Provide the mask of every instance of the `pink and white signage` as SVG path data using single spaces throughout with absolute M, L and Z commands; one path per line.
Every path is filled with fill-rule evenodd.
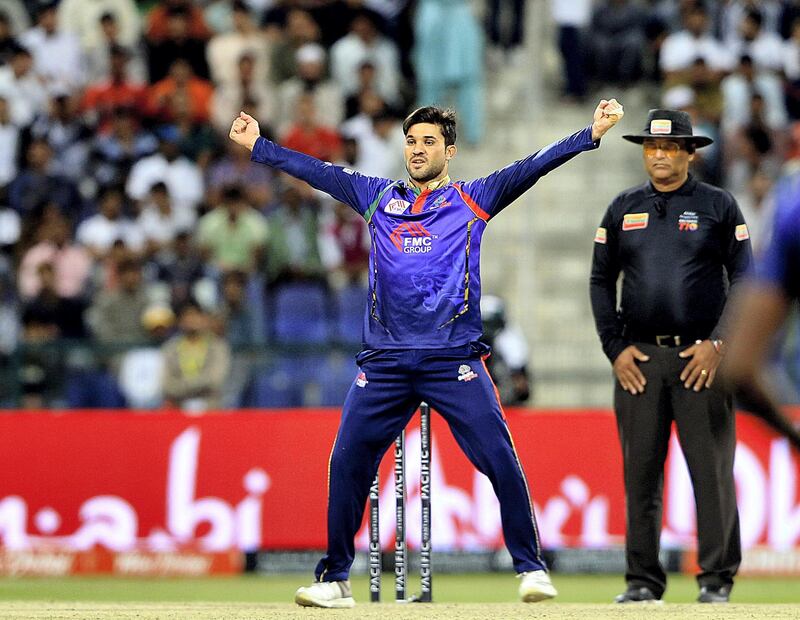
M 340 416 L 336 410 L 280 410 L 190 415 L 175 412 L 147 413 L 128 412 L 6 413 L 0 416 L 0 551 L 13 552 L 47 549 L 84 551 L 99 547 L 116 552 L 171 552 L 190 550 L 214 554 L 239 549 L 324 549 L 327 461 Z M 508 422 L 528 478 L 545 547 L 575 546 L 597 548 L 620 545 L 624 538 L 624 498 L 620 453 L 613 414 L 606 411 L 509 410 Z M 800 547 L 800 460 L 790 447 L 749 416 L 739 416 L 736 474 L 744 547 L 796 553 Z M 440 550 L 496 549 L 503 544 L 497 503 L 487 479 L 475 471 L 460 451 L 442 419 L 434 415 L 432 464 L 433 546 Z M 674 439 L 665 476 L 664 545 L 691 547 L 694 536 L 694 504 L 688 475 Z M 416 420 L 407 431 L 408 535 L 413 549 L 419 536 L 419 433 Z M 382 540 L 387 549 L 393 545 L 392 454 L 382 464 L 381 508 Z M 357 541 L 366 550 L 366 532 L 362 528 Z

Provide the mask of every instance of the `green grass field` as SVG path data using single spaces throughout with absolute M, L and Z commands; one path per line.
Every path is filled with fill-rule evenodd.
M 226 578 L 182 579 L 86 578 L 9 578 L 0 580 L 0 600 L 81 601 L 112 602 L 118 601 L 157 602 L 174 602 L 193 601 L 216 602 L 279 603 L 292 601 L 297 586 L 308 584 L 305 575 L 281 575 L 277 576 L 241 576 Z M 453 603 L 512 602 L 516 600 L 517 580 L 510 574 L 437 575 L 433 573 L 435 602 Z M 563 603 L 609 603 L 623 588 L 623 577 L 613 575 L 556 575 L 552 577 L 559 591 L 558 602 Z M 743 578 L 738 580 L 734 590 L 733 600 L 738 603 L 796 603 L 800 618 L 800 581 L 788 579 L 767 579 Z M 666 602 L 690 603 L 697 597 L 697 588 L 693 579 L 683 576 L 670 576 Z M 368 602 L 368 587 L 366 577 L 357 577 L 352 580 L 354 596 L 358 602 Z M 383 600 L 393 601 L 393 575 L 385 574 L 383 581 Z M 409 579 L 409 593 L 413 593 L 416 582 Z
M 354 610 L 333 610 L 303 609 L 292 604 L 294 590 L 306 582 L 303 575 L 255 576 L 203 579 L 65 578 L 6 578 L 0 580 L 0 618 L 17 620 L 28 619 L 96 620 L 119 619 L 187 619 L 191 620 L 279 618 L 286 619 L 331 616 L 384 620 L 509 618 L 550 618 L 603 620 L 607 618 L 662 620 L 677 618 L 800 618 L 800 584 L 798 580 L 741 578 L 737 583 L 731 606 L 694 605 L 697 589 L 693 579 L 683 576 L 671 576 L 664 606 L 622 607 L 608 604 L 623 587 L 622 576 L 553 576 L 560 593 L 557 601 L 531 605 L 516 602 L 517 580 L 510 574 L 434 575 L 434 605 L 394 605 L 393 575 L 384 575 L 384 604 L 374 606 L 368 602 L 367 581 L 364 576 L 353 579 L 354 595 L 359 604 Z M 411 580 L 409 594 L 414 591 L 415 582 Z

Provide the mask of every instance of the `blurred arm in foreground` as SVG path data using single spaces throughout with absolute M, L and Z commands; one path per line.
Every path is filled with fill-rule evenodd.
M 724 380 L 733 384 L 741 408 L 759 417 L 779 433 L 788 438 L 795 448 L 800 452 L 800 431 L 781 410 L 765 375 L 766 360 L 776 336 L 789 314 L 792 302 L 800 298 L 800 192 L 790 191 L 777 196 L 777 206 L 771 239 L 754 278 L 744 289 L 736 302 L 729 346 L 722 364 L 722 375 Z

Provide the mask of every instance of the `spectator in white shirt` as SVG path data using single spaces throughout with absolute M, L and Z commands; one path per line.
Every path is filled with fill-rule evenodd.
M 3 7 L 0 3 L 0 65 L 4 65 L 10 62 L 12 56 L 15 50 L 19 45 L 16 41 L 16 32 L 13 30 L 11 21 L 7 14 L 3 11 Z
M 295 53 L 302 45 L 312 42 L 318 42 L 321 38 L 320 27 L 309 12 L 296 8 L 290 8 L 285 15 L 285 24 L 280 28 L 275 28 L 273 24 L 268 21 L 263 28 L 266 37 L 273 42 L 270 57 L 271 77 L 275 83 L 280 83 L 296 74 L 295 63 Z
M 754 94 L 761 94 L 764 102 L 764 120 L 771 129 L 778 130 L 786 127 L 788 121 L 786 107 L 784 101 L 784 91 L 782 82 L 773 72 L 756 69 L 752 57 L 742 56 L 737 70 L 722 80 L 723 105 L 722 128 L 724 134 L 729 136 L 748 124 L 751 119 L 751 102 Z
M 149 194 L 149 201 L 142 207 L 137 223 L 145 239 L 148 254 L 152 254 L 164 248 L 169 247 L 179 232 L 191 229 L 195 223 L 188 211 L 176 211 L 172 206 L 168 188 L 164 182 L 157 182 L 152 187 Z
M 789 39 L 785 41 L 783 49 L 783 71 L 787 79 L 791 82 L 800 80 L 800 17 L 793 21 L 791 28 L 791 35 Z
M 763 27 L 767 32 L 775 33 L 779 31 L 782 4 L 789 4 L 776 0 L 729 0 L 725 2 L 711 3 L 718 5 L 717 10 L 719 14 L 720 38 L 727 44 L 739 37 L 741 25 L 748 12 L 754 9 L 760 11 L 763 17 Z
M 48 89 L 73 91 L 85 85 L 84 61 L 77 37 L 71 33 L 58 28 L 56 2 L 42 5 L 37 17 L 37 26 L 24 33 L 20 38 L 20 42 L 31 51 L 34 61 L 34 70 L 39 77 L 44 80 Z
M 178 142 L 180 138 L 176 129 L 172 126 L 165 126 L 159 132 L 159 148 L 158 152 L 135 163 L 131 169 L 126 186 L 127 195 L 137 201 L 144 200 L 155 182 L 162 181 L 166 184 L 173 202 L 173 207 L 177 210 L 187 209 L 192 214 L 196 213 L 196 207 L 203 198 L 204 186 L 201 172 L 197 165 L 180 154 Z
M 48 99 L 47 93 L 42 84 L 33 71 L 33 61 L 31 53 L 25 48 L 21 47 L 15 50 L 8 65 L 0 67 L 0 93 L 9 103 L 11 121 L 21 128 L 30 124 L 36 114 L 46 110 Z
M 20 0 L 0 0 L 0 10 L 7 18 L 12 32 L 15 36 L 31 27 L 31 23 L 30 16 L 26 7 Z
M 398 51 L 394 43 L 381 35 L 369 12 L 364 11 L 356 14 L 351 24 L 350 33 L 338 41 L 331 47 L 331 75 L 346 96 L 352 94 L 358 89 L 358 69 L 365 60 L 372 62 L 377 70 L 377 87 L 382 98 L 392 106 L 398 101 L 400 72 Z
M 342 122 L 344 113 L 344 101 L 341 89 L 336 82 L 325 77 L 326 63 L 326 54 L 323 47 L 315 43 L 309 43 L 300 47 L 296 53 L 296 75 L 279 86 L 278 97 L 280 104 L 280 112 L 277 118 L 284 119 L 284 123 L 277 128 L 279 135 L 285 132 L 298 105 L 301 95 L 311 93 L 314 99 L 318 119 L 320 123 L 327 126 L 336 127 Z
M 120 189 L 114 188 L 106 188 L 99 197 L 99 213 L 85 220 L 78 226 L 76 234 L 77 241 L 89 249 L 95 258 L 100 259 L 105 257 L 116 241 L 122 241 L 127 248 L 137 253 L 144 249 L 144 236 L 139 225 L 123 216 L 123 195 Z
M 244 53 L 250 54 L 255 63 L 255 70 L 260 80 L 268 80 L 270 75 L 269 58 L 269 45 L 267 40 L 258 29 L 251 16 L 246 5 L 241 0 L 237 0 L 232 3 L 232 13 L 233 31 L 217 34 L 209 41 L 206 52 L 212 81 L 217 85 L 235 81 L 238 74 L 237 67 L 239 60 Z
M 752 58 L 757 69 L 782 72 L 784 63 L 784 44 L 779 35 L 764 29 L 762 13 L 757 10 L 748 10 L 743 17 L 740 28 L 740 36 L 730 41 L 729 50 L 737 57 L 747 55 Z
M 123 44 L 124 37 L 119 23 L 114 13 L 103 13 L 97 22 L 101 37 L 92 37 L 92 42 L 85 50 L 87 83 L 92 85 L 114 79 L 114 55 L 121 50 L 125 50 L 125 68 L 124 72 L 127 80 L 138 83 L 148 83 L 148 73 L 143 51 L 143 46 L 139 44 L 138 39 L 132 44 Z
M 232 118 L 238 115 L 240 111 L 245 111 L 264 120 L 261 124 L 262 128 L 272 125 L 277 107 L 274 89 L 262 79 L 258 79 L 255 70 L 255 58 L 248 52 L 244 52 L 237 62 L 236 80 L 228 80 L 215 88 L 211 103 L 211 120 L 216 129 L 224 136 L 229 130 Z
M 680 83 L 685 81 L 682 75 L 691 69 L 698 57 L 703 60 L 707 68 L 716 75 L 719 79 L 733 68 L 735 63 L 734 57 L 727 51 L 720 41 L 714 38 L 709 31 L 709 24 L 707 12 L 702 6 L 696 5 L 687 11 L 684 20 L 684 29 L 668 36 L 665 40 L 661 49 L 660 64 L 668 83 Z
M 5 206 L 0 206 L 0 267 L 4 266 L 3 250 L 11 254 L 13 250 L 13 246 L 19 241 L 22 230 L 22 220 L 17 212 Z M 3 268 L 0 268 L 1 273 Z
M 357 146 L 357 156 L 353 168 L 364 175 L 388 178 L 402 178 L 405 170 L 404 161 L 400 156 L 404 142 L 404 137 L 398 120 L 389 113 L 384 106 L 370 114 L 362 113 L 345 122 L 341 128 L 343 137 L 355 139 Z
M 553 19 L 558 28 L 558 45 L 561 53 L 564 78 L 564 95 L 581 101 L 586 95 L 587 88 L 585 72 L 586 59 L 585 55 L 586 39 L 586 29 L 590 22 L 592 5 L 591 0 L 572 0 L 568 3 L 561 0 L 551 0 L 550 4 Z
M 118 26 L 118 44 L 127 47 L 132 47 L 138 44 L 142 34 L 141 18 L 136 3 L 132 0 L 61 0 L 58 6 L 57 14 L 60 27 L 77 36 L 82 46 L 85 50 L 91 49 L 104 41 L 105 37 L 100 24 L 101 17 L 105 15 L 111 15 Z
M 17 165 L 19 138 L 19 128 L 11 120 L 9 106 L 6 99 L 0 96 L 0 186 L 5 186 L 13 180 L 17 173 Z

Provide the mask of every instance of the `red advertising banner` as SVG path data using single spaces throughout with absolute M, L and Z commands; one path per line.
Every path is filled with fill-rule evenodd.
M 10 552 L 66 550 L 83 553 L 99 547 L 116 552 L 142 552 L 127 563 L 131 566 L 158 565 L 169 560 L 147 558 L 146 553 L 224 553 L 232 549 L 324 549 L 327 461 L 340 416 L 336 410 L 280 410 L 205 414 L 113 412 L 7 413 L 0 416 L 0 548 L 7 563 Z M 513 410 L 508 413 L 509 425 L 529 482 L 545 547 L 575 546 L 597 548 L 621 544 L 624 534 L 624 498 L 619 447 L 613 415 L 605 411 L 551 411 Z M 800 461 L 785 441 L 777 438 L 751 417 L 740 416 L 736 472 L 744 547 L 796 552 L 800 544 Z M 439 550 L 495 549 L 503 545 L 497 503 L 487 479 L 475 471 L 458 448 L 443 420 L 434 414 L 432 462 L 433 547 Z M 664 544 L 682 547 L 693 545 L 694 508 L 691 484 L 675 441 L 665 471 Z M 416 420 L 407 431 L 408 534 L 412 548 L 419 537 L 419 434 Z M 390 453 L 382 466 L 381 505 L 382 540 L 388 549 L 393 541 L 393 495 Z M 361 549 L 367 548 L 364 529 L 357 538 Z
M 71 575 L 106 574 L 128 577 L 194 577 L 242 574 L 243 568 L 243 554 L 237 550 L 213 553 L 183 549 L 176 551 L 153 551 L 135 550 L 114 552 L 104 547 L 95 547 L 89 550 L 77 550 L 59 546 L 49 549 L 40 547 L 23 550 L 12 550 L 0 547 L 0 575 L 15 576 L 44 576 L 51 577 Z

